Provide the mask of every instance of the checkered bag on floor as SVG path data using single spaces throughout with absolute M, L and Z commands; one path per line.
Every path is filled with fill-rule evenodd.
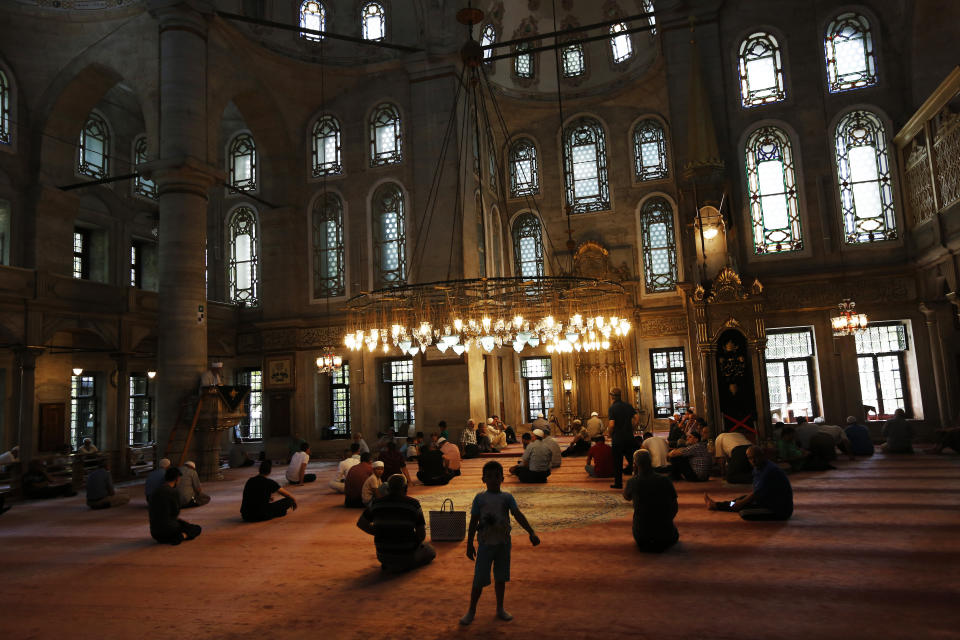
M 452 499 L 448 498 L 443 501 L 440 511 L 431 510 L 429 514 L 431 535 L 431 541 L 459 541 L 464 539 L 466 531 L 466 511 L 455 511 Z M 447 502 L 450 506 L 450 510 L 446 510 Z

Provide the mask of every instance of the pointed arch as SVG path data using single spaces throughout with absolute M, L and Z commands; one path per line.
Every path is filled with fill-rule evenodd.
M 516 276 L 527 278 L 538 278 L 544 276 L 544 248 L 542 236 L 542 224 L 540 220 L 534 213 L 528 211 L 520 214 L 515 217 L 511 226 L 514 258 L 514 271 Z
M 259 224 L 257 211 L 249 205 L 243 204 L 233 209 L 227 219 L 228 258 L 227 271 L 230 301 L 237 304 L 253 307 L 259 306 L 259 282 L 260 278 L 259 251 Z

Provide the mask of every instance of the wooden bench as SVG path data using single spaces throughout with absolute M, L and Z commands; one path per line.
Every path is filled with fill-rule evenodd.
M 128 450 L 128 467 L 130 475 L 138 478 L 148 474 L 157 467 L 157 448 L 155 443 L 136 447 L 130 447 Z

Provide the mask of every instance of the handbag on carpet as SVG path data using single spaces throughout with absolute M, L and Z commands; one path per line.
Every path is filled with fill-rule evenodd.
M 464 539 L 466 531 L 466 511 L 455 511 L 452 499 L 448 498 L 443 501 L 440 511 L 429 511 L 431 541 L 459 541 Z M 450 506 L 450 510 L 446 510 L 447 502 Z

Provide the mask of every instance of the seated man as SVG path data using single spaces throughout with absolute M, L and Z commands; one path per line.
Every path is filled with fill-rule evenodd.
M 712 457 L 705 443 L 701 441 L 699 431 L 694 430 L 687 435 L 686 446 L 672 450 L 668 456 L 671 463 L 671 478 L 675 480 L 684 479 L 694 482 L 703 482 L 708 480 L 713 461 Z
M 667 440 L 650 432 L 646 432 L 643 437 L 641 448 L 649 452 L 653 471 L 660 473 L 665 473 L 669 471 L 669 445 Z
M 614 476 L 614 468 L 612 448 L 605 443 L 605 436 L 601 433 L 594 438 L 594 443 L 587 455 L 585 467 L 586 472 L 592 477 L 599 478 L 609 478 Z
M 353 432 L 352 438 L 354 443 L 357 443 L 359 446 L 359 453 L 370 452 L 369 446 L 365 441 L 360 432 Z
M 551 433 L 551 431 L 547 430 L 542 441 L 550 447 L 552 454 L 551 468 L 559 468 L 562 463 L 562 452 L 559 443 Z M 556 431 L 558 431 L 558 427 L 550 427 Z
M 0 465 L 6 465 L 15 463 L 19 462 L 19 454 L 20 450 L 19 445 L 15 445 L 9 450 L 1 454 L 0 455 Z
M 460 452 L 463 459 L 469 459 L 477 457 L 480 453 L 477 441 L 476 432 L 477 434 L 476 425 L 473 419 L 468 419 L 461 433 L 460 442 Z
M 384 464 L 383 476 L 388 478 L 393 475 L 400 474 L 404 476 L 408 484 L 412 484 L 406 465 L 406 461 L 397 449 L 396 443 L 392 442 L 387 445 L 386 450 L 380 453 L 378 460 Z
M 75 496 L 77 493 L 70 482 L 58 483 L 48 474 L 42 462 L 36 458 L 29 462 L 28 470 L 22 477 L 22 490 L 25 497 L 31 499 L 45 499 Z
M 517 476 L 520 482 L 531 483 L 545 483 L 551 472 L 553 452 L 549 445 L 543 441 L 545 436 L 543 430 L 537 428 L 532 431 L 533 440 L 524 450 L 520 463 L 510 469 L 511 474 Z
M 91 438 L 85 437 L 83 441 L 81 446 L 77 449 L 77 453 L 83 455 L 90 455 L 98 453 L 99 449 L 94 445 Z
M 375 498 L 379 497 L 382 484 L 382 479 L 384 471 L 384 463 L 378 460 L 372 463 L 372 469 L 373 473 L 365 480 L 361 490 L 361 497 L 364 507 L 367 507 Z
M 486 434 L 489 439 L 491 448 L 497 451 L 507 446 L 508 442 L 508 437 L 506 431 L 502 430 L 498 417 L 494 417 L 488 418 L 486 426 Z
M 202 506 L 210 503 L 211 497 L 203 492 L 200 483 L 199 477 L 196 470 L 196 464 L 192 461 L 187 461 L 180 470 L 182 476 L 178 484 L 178 490 L 180 497 L 180 507 L 185 508 Z
M 360 462 L 352 467 L 348 472 L 345 478 L 344 497 L 344 506 L 350 508 L 361 508 L 364 506 L 362 496 L 364 485 L 366 481 L 373 473 L 373 467 L 370 461 L 371 456 L 369 452 L 360 453 Z
M 847 425 L 844 431 L 850 447 L 850 454 L 856 456 L 872 456 L 874 453 L 874 444 L 869 430 L 866 426 L 859 424 L 854 416 L 849 416 L 846 421 Z
M 790 426 L 785 426 L 780 429 L 780 435 L 777 439 L 777 454 L 778 460 L 788 463 L 793 471 L 798 471 L 805 468 L 807 453 L 798 446 L 795 440 L 796 434 L 795 429 Z
M 818 433 L 825 433 L 831 436 L 834 441 L 834 446 L 841 451 L 845 453 L 853 460 L 853 456 L 850 444 L 845 432 L 841 427 L 834 425 L 826 424 L 824 417 L 816 417 L 814 423 L 818 429 Z
M 446 469 L 443 455 L 437 447 L 435 442 L 431 441 L 426 443 L 422 446 L 418 461 L 419 467 L 416 476 L 424 485 L 446 485 L 454 475 Z
M 360 462 L 359 443 L 353 442 L 350 447 L 350 455 L 339 463 L 336 477 L 329 484 L 330 488 L 339 493 L 344 493 L 345 481 L 346 476 L 350 469 Z
M 308 442 L 301 442 L 299 446 L 299 451 L 295 452 L 292 456 L 285 475 L 287 480 L 290 484 L 296 484 L 300 485 L 316 481 L 316 474 L 306 473 L 306 469 L 310 459 L 310 447 Z
M 913 454 L 913 439 L 914 435 L 912 426 L 908 423 L 903 409 L 896 409 L 894 417 L 886 421 L 882 430 L 882 435 L 887 441 L 881 447 L 883 452 L 895 454 L 902 453 Z
M 357 521 L 357 526 L 366 533 L 373 535 L 377 556 L 383 570 L 401 572 L 428 564 L 436 557 L 436 553 L 430 544 L 426 543 L 425 521 L 420 504 L 417 500 L 406 495 L 407 483 L 402 475 L 393 475 L 386 481 L 387 493 L 370 504 Z
M 792 488 L 786 474 L 776 465 L 767 459 L 761 447 L 753 445 L 747 450 L 747 456 L 754 468 L 753 491 L 749 494 L 730 501 L 714 501 L 706 492 L 704 496 L 708 509 L 721 511 L 738 512 L 743 520 L 788 520 L 793 512 L 793 499 Z
M 752 482 L 752 468 L 746 456 L 746 450 L 752 443 L 741 431 L 719 433 L 715 440 L 715 457 L 725 459 L 725 478 L 728 483 L 741 484 L 748 484 Z
M 590 440 L 595 441 L 597 436 L 605 433 L 605 427 L 602 419 L 599 416 L 597 411 L 592 411 L 590 417 L 587 421 L 586 426 Z
M 164 482 L 152 496 L 149 505 L 150 535 L 159 543 L 178 545 L 185 540 L 191 540 L 201 534 L 201 527 L 178 518 L 180 510 L 180 497 L 176 487 L 181 477 L 181 471 L 176 467 L 170 467 L 165 473 Z
M 450 474 L 451 478 L 457 476 L 461 475 L 461 458 L 459 448 L 442 435 L 438 440 L 439 449 L 442 455 L 445 470 Z
M 401 447 L 400 451 L 404 458 L 409 461 L 418 459 L 421 446 L 423 442 L 424 436 L 423 432 L 417 432 L 414 437 L 408 439 L 406 443 Z
M 562 451 L 561 456 L 564 457 L 584 455 L 588 453 L 592 445 L 590 441 L 588 432 L 586 428 L 580 427 L 574 438 L 570 443 L 567 448 Z
M 109 468 L 109 461 L 105 458 L 99 462 L 98 467 L 86 479 L 86 491 L 87 503 L 90 508 L 96 510 L 125 505 L 130 501 L 129 495 L 115 490 Z
M 236 441 L 232 443 L 229 453 L 229 464 L 230 468 L 239 468 L 253 466 L 254 461 L 246 451 L 240 441 Z
M 623 491 L 623 498 L 634 503 L 633 534 L 636 544 L 641 551 L 659 553 L 664 551 L 677 542 L 679 535 L 673 522 L 678 510 L 677 494 L 672 483 L 667 477 L 654 473 L 652 465 L 652 459 L 648 451 L 641 449 L 634 453 L 634 475 L 627 483 Z
M 149 504 L 151 497 L 159 487 L 163 484 L 166 471 L 171 466 L 171 461 L 167 458 L 163 458 L 159 460 L 157 468 L 150 472 L 146 477 L 144 487 L 144 492 L 146 500 Z
M 296 510 L 298 506 L 293 495 L 269 477 L 272 471 L 272 460 L 263 460 L 260 465 L 258 474 L 248 479 L 244 486 L 241 505 L 241 515 L 244 521 L 251 522 L 258 522 L 280 517 L 284 517 L 289 509 Z M 271 502 L 272 495 L 278 492 L 283 498 Z

